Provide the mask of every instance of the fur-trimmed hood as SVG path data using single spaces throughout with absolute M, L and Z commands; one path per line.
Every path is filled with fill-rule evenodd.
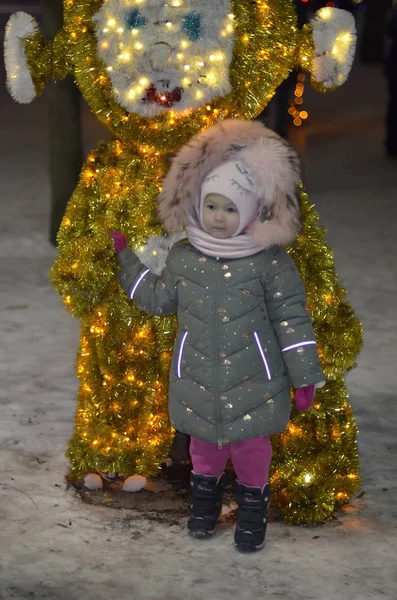
M 255 191 L 261 208 L 260 215 L 247 232 L 254 241 L 266 248 L 275 245 L 284 245 L 292 243 L 296 238 L 300 230 L 300 211 L 298 189 L 300 178 L 299 158 L 293 148 L 276 134 L 257 121 L 223 120 L 193 137 L 190 142 L 183 146 L 173 160 L 171 167 L 164 180 L 159 200 L 159 215 L 167 231 L 171 233 L 180 231 L 186 227 L 189 221 L 189 216 L 193 215 L 203 180 L 211 170 L 228 160 L 237 160 L 245 163 L 252 173 Z

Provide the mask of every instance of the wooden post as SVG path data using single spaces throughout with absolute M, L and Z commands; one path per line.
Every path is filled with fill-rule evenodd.
M 51 194 L 51 209 L 49 238 L 52 244 L 56 246 L 56 236 L 67 204 L 77 184 L 83 160 L 80 106 L 80 94 L 71 76 L 59 82 L 50 84 L 47 91 L 49 106 L 49 163 Z M 43 19 L 43 32 L 51 40 L 63 25 L 63 0 L 41 0 L 41 4 Z
M 378 63 L 384 61 L 384 44 L 387 12 L 391 8 L 392 0 L 366 0 L 366 10 L 363 29 L 361 49 L 361 60 L 365 63 Z

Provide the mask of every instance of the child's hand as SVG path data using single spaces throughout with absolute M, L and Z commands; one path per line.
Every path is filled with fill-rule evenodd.
M 127 240 L 125 236 L 121 233 L 116 231 L 114 231 L 109 234 L 110 237 L 113 241 L 116 252 L 119 253 L 123 250 L 124 250 L 127 245 Z
M 299 412 L 303 412 L 309 409 L 312 403 L 314 397 L 315 389 L 315 385 L 312 385 L 300 388 L 295 390 L 295 400 L 296 406 Z

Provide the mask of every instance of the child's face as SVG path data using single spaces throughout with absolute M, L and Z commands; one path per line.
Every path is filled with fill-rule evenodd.
M 239 223 L 239 214 L 235 203 L 225 196 L 215 193 L 211 193 L 206 196 L 203 209 L 203 224 L 206 231 L 215 238 L 223 239 L 231 237 L 237 230 Z

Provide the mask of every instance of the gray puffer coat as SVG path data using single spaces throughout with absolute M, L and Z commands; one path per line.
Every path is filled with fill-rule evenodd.
M 160 315 L 177 312 L 179 327 L 175 342 L 170 374 L 169 407 L 171 422 L 176 429 L 200 439 L 218 445 L 263 435 L 270 435 L 284 430 L 289 420 L 291 403 L 290 385 L 296 388 L 317 383 L 325 379 L 321 370 L 310 316 L 307 310 L 304 287 L 292 260 L 284 248 L 272 247 L 249 257 L 234 259 L 214 258 L 204 255 L 185 239 L 171 247 L 166 265 L 159 277 L 148 271 L 129 247 L 119 254 L 121 269 L 118 279 L 123 288 L 144 310 Z

